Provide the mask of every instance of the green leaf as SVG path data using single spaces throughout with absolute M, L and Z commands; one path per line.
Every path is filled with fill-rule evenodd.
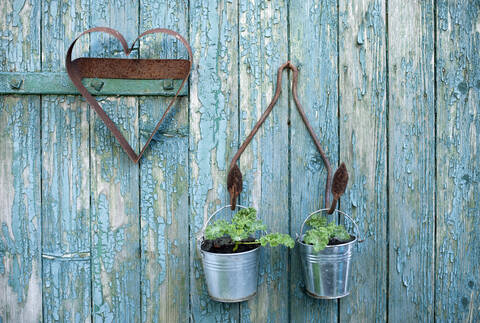
M 267 246 L 265 245 L 270 244 L 271 247 L 275 247 L 279 245 L 283 245 L 290 248 L 294 248 L 295 242 L 288 234 L 274 233 L 270 233 L 260 238 L 259 241 L 262 246 Z
M 252 244 L 252 241 L 244 242 L 242 241 L 254 235 L 258 231 L 266 231 L 266 226 L 261 220 L 257 219 L 257 212 L 253 207 L 241 210 L 234 215 L 231 222 L 228 222 L 224 220 L 218 220 L 213 223 L 208 225 L 206 229 L 204 238 L 208 240 L 212 240 L 226 236 L 231 238 L 231 240 L 237 243 L 236 246 L 238 249 L 238 244 Z M 288 234 L 271 233 L 261 237 L 256 242 L 261 244 L 263 246 L 269 245 L 273 247 L 280 245 L 284 245 L 293 249 L 295 242 Z
M 332 238 L 335 238 L 341 241 L 347 241 L 351 239 L 351 237 L 350 235 L 342 225 L 336 225 L 332 233 Z
M 304 241 L 305 243 L 313 245 L 314 251 L 318 252 L 322 250 L 328 245 L 329 239 L 329 233 L 327 228 L 321 227 L 317 229 L 311 229 L 307 231 L 304 237 Z
M 316 217 L 312 216 L 307 222 L 312 228 L 305 233 L 303 241 L 308 244 L 313 245 L 315 253 L 324 249 L 328 244 L 330 240 L 335 238 L 340 241 L 349 241 L 351 238 L 350 234 L 348 233 L 343 225 L 336 225 L 333 221 L 327 224 L 326 218 L 322 217 Z M 313 219 L 312 223 L 309 222 Z
M 327 225 L 327 219 L 323 216 L 320 214 L 316 214 L 311 217 L 310 218 L 306 223 L 313 228 L 317 228 L 324 227 Z
M 236 227 L 237 230 L 246 232 L 247 236 L 256 232 L 261 231 L 266 229 L 266 227 L 261 220 L 257 219 L 256 215 L 257 211 L 253 208 L 246 208 L 248 209 L 243 209 L 234 215 L 232 222 Z
M 223 220 L 218 220 L 212 224 L 208 225 L 205 231 L 205 238 L 209 240 L 211 240 L 222 237 L 226 234 L 226 228 L 228 225 L 227 221 Z

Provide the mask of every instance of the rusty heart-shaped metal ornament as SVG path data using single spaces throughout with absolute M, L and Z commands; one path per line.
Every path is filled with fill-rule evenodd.
M 66 67 L 68 75 L 75 86 L 82 95 L 93 108 L 114 136 L 133 162 L 137 163 L 149 145 L 155 134 L 176 100 L 181 90 L 188 79 L 192 65 L 192 51 L 187 41 L 178 33 L 169 29 L 159 28 L 148 30 L 137 37 L 130 48 L 128 46 L 123 36 L 116 30 L 106 27 L 95 27 L 87 30 L 80 34 L 72 43 L 67 51 L 66 60 Z M 82 78 L 140 79 L 183 79 L 182 83 L 150 136 L 138 155 L 135 152 L 115 124 L 92 95 L 82 83 Z M 116 38 L 121 44 L 126 55 L 128 56 L 132 50 L 136 42 L 145 35 L 159 33 L 167 34 L 175 37 L 186 47 L 190 59 L 132 59 L 110 58 L 78 58 L 73 61 L 71 59 L 74 46 L 78 39 L 82 36 L 92 32 L 100 32 L 107 33 Z

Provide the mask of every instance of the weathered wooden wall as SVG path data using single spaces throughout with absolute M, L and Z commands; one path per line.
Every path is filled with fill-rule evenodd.
M 118 29 L 131 42 L 139 32 L 158 26 L 177 30 L 191 41 L 195 62 L 186 95 L 182 96 L 139 165 L 134 165 L 83 99 L 60 87 L 57 92 L 41 92 L 42 84 L 32 84 L 36 91 L 15 95 L 15 85 L 1 84 L 0 105 L 0 322 L 289 322 L 348 322 L 399 321 L 480 322 L 480 108 L 480 1 L 307 0 L 303 1 L 211 0 L 117 0 L 0 0 L 0 73 L 5 81 L 13 71 L 36 80 L 64 76 L 64 54 L 73 37 L 89 27 L 104 25 Z M 340 207 L 355 217 L 367 239 L 356 248 L 352 295 L 339 301 L 316 301 L 302 293 L 297 251 L 280 248 L 263 250 L 257 298 L 246 303 L 226 305 L 209 300 L 195 240 L 208 214 L 227 203 L 226 174 L 229 161 L 272 97 L 278 66 L 289 59 L 300 68 L 298 95 L 333 164 L 346 161 L 351 180 Z M 325 175 L 323 164 L 294 107 L 288 88 L 291 77 L 284 76 L 282 96 L 273 112 L 239 162 L 245 181 L 240 203 L 254 206 L 271 229 L 295 234 L 307 213 L 322 206 Z M 135 149 L 141 147 L 171 98 L 163 96 L 120 96 L 97 97 Z M 155 36 L 143 38 L 134 54 L 138 57 L 186 57 L 186 51 L 175 40 Z M 103 35 L 93 34 L 77 43 L 76 55 L 121 56 L 118 45 Z

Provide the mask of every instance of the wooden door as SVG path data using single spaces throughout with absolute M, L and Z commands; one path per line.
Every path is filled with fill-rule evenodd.
M 479 168 L 480 116 L 480 3 L 476 1 L 310 0 L 302 1 L 266 0 L 165 0 L 2 0 L 0 10 L 0 322 L 342 322 L 403 321 L 474 322 L 480 320 Z M 228 202 L 226 179 L 229 162 L 273 96 L 277 68 L 288 59 L 299 68 L 299 98 L 332 163 L 346 162 L 351 180 L 339 207 L 356 218 L 367 242 L 356 246 L 351 295 L 339 301 L 317 301 L 303 294 L 297 250 L 279 248 L 262 250 L 258 294 L 253 300 L 239 304 L 222 304 L 209 300 L 196 244 L 197 234 L 209 214 Z M 132 163 L 98 117 L 79 96 L 65 73 L 64 60 L 67 47 L 78 33 L 93 26 L 112 26 L 131 41 L 141 32 L 154 27 L 172 28 L 186 37 L 192 46 L 194 64 L 188 86 L 138 165 Z M 238 163 L 245 177 L 240 203 L 256 207 L 270 229 L 295 235 L 307 213 L 322 207 L 326 172 L 320 158 L 295 109 L 287 86 L 292 78 L 284 77 L 282 95 L 274 110 Z M 121 80 L 88 80 L 88 86 L 137 152 L 147 138 L 178 85 L 165 81 L 127 83 Z M 155 36 L 143 38 L 133 55 L 137 57 L 186 57 L 186 51 L 173 39 Z M 122 57 L 119 45 L 107 36 L 94 34 L 79 41 L 75 55 Z

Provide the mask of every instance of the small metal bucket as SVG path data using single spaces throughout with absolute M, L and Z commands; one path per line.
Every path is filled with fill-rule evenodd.
M 246 301 L 254 297 L 257 291 L 258 267 L 260 247 L 245 252 L 228 254 L 211 253 L 201 249 L 201 240 L 199 240 L 198 244 L 202 257 L 202 261 L 208 292 L 211 298 L 216 301 L 230 303 Z M 203 239 L 205 230 L 211 219 L 221 211 L 231 206 L 227 205 L 214 212 L 209 218 L 202 229 L 200 238 Z M 240 208 L 247 208 L 243 206 L 236 205 Z
M 328 246 L 319 252 L 315 252 L 312 245 L 303 243 L 303 228 L 308 219 L 315 214 L 329 210 L 327 209 L 321 209 L 310 214 L 304 221 L 301 227 L 300 235 L 297 239 L 299 246 L 301 264 L 304 278 L 305 290 L 308 295 L 314 298 L 323 299 L 337 299 L 349 295 L 350 291 L 350 276 L 352 264 L 352 248 L 355 242 L 363 242 L 363 240 L 357 240 L 357 236 L 353 241 L 344 244 Z M 358 235 L 359 230 L 357 225 L 350 216 L 341 211 L 337 210 L 335 211 L 343 215 L 353 222 Z

